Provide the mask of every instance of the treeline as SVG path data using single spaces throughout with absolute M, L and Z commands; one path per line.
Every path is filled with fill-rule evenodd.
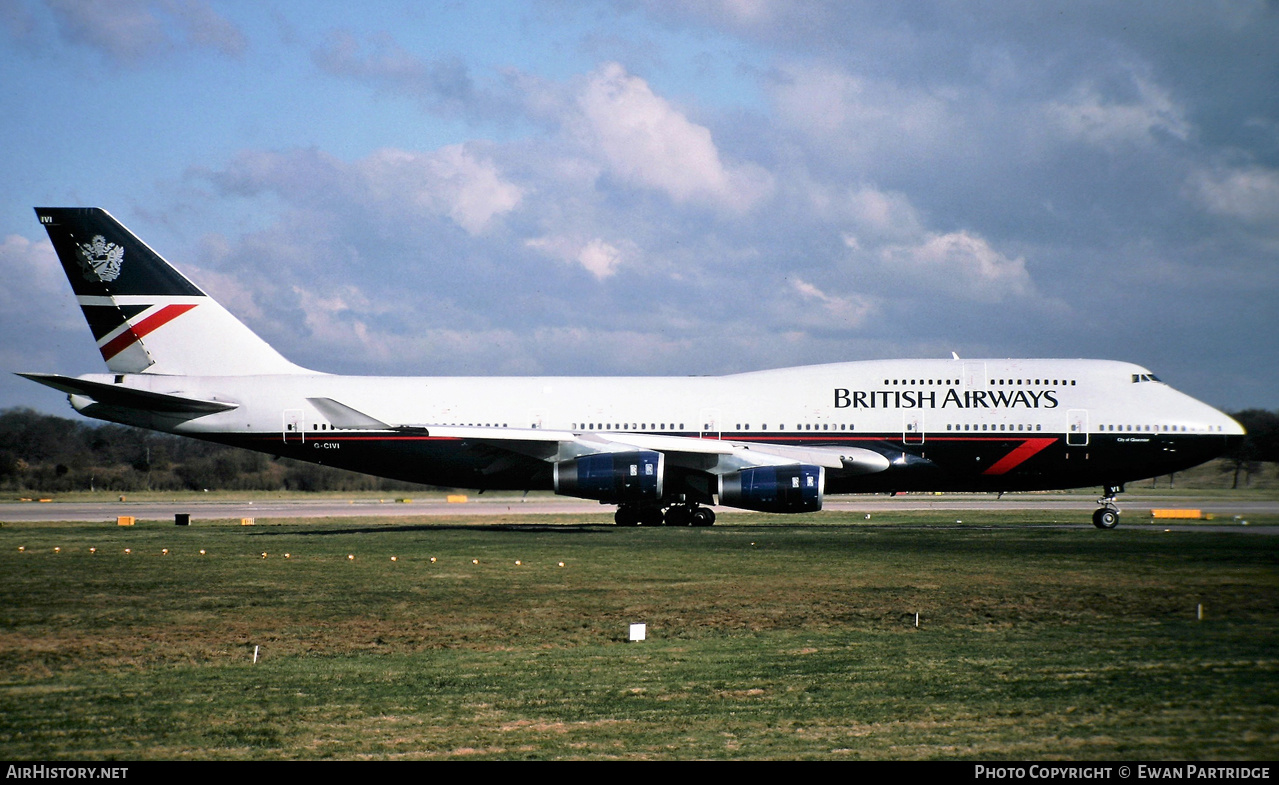
M 19 408 L 0 411 L 0 491 L 59 492 L 94 490 L 121 492 L 145 490 L 206 490 L 394 491 L 420 489 L 424 486 L 291 460 L 193 439 L 111 424 L 91 424 Z M 1241 446 L 1217 464 L 1223 474 L 1229 474 L 1228 487 L 1247 487 L 1279 459 L 1279 412 L 1251 409 L 1232 414 L 1249 432 Z
M 1232 489 L 1240 487 L 1241 480 L 1246 487 L 1254 476 L 1264 471 L 1266 465 L 1279 462 L 1279 412 L 1256 409 L 1249 409 L 1230 415 L 1247 429 L 1247 436 L 1239 447 L 1226 456 L 1226 465 L 1230 467 L 1233 473 Z
M 0 411 L 0 491 L 59 492 L 94 490 L 115 492 L 193 490 L 395 491 L 421 489 L 422 485 L 378 478 L 349 471 L 296 461 L 202 441 L 113 424 L 92 424 L 18 408 Z

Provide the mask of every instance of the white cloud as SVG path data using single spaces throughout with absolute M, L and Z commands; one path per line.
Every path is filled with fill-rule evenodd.
M 841 276 L 852 275 L 866 295 L 850 300 L 845 312 L 858 315 L 855 321 L 877 308 L 886 302 L 939 293 L 959 301 L 997 302 L 1012 297 L 1038 296 L 1024 259 L 997 252 L 986 239 L 971 231 L 939 232 L 931 229 L 906 194 L 881 190 L 871 185 L 838 188 L 817 183 L 804 183 L 800 186 L 812 207 L 811 213 L 823 231 L 837 230 L 848 255 Z M 828 295 L 802 279 L 792 279 L 792 286 L 811 299 L 833 307 Z
M 1123 143 L 1138 143 L 1148 140 L 1154 133 L 1163 133 L 1183 141 L 1189 139 L 1191 128 L 1182 106 L 1174 101 L 1168 91 L 1144 78 L 1133 76 L 1136 99 L 1125 102 L 1107 100 L 1092 85 L 1082 85 L 1075 88 L 1066 100 L 1047 103 L 1043 109 L 1044 117 L 1066 135 L 1098 146 L 1109 147 Z
M 624 260 L 623 253 L 615 246 L 599 238 L 595 238 L 584 242 L 561 236 L 547 236 L 526 240 L 525 246 L 567 263 L 575 263 L 580 265 L 598 279 L 602 280 L 613 275 Z
M 613 274 L 621 259 L 618 249 L 602 240 L 596 239 L 583 248 L 578 257 L 579 263 L 598 278 L 602 279 Z
M 792 64 L 779 69 L 769 89 L 779 120 L 804 136 L 838 148 L 840 157 L 873 165 L 875 157 L 887 154 L 897 156 L 910 149 L 912 157 L 924 152 L 931 155 L 953 149 L 963 135 L 963 125 L 946 98 L 923 90 L 907 88 L 888 81 L 860 77 L 830 65 Z
M 33 242 L 21 235 L 13 234 L 5 237 L 0 244 L 0 278 L 8 283 L 0 289 L 0 311 L 9 316 L 28 316 L 35 322 L 46 324 L 48 315 L 54 313 L 71 314 L 58 323 L 60 327 L 78 326 L 87 329 L 78 317 L 70 287 L 52 246 L 47 240 Z M 70 308 L 55 308 L 51 305 L 59 300 L 64 301 Z
M 378 359 L 390 361 L 393 357 L 373 334 L 361 315 L 373 312 L 370 298 L 351 285 L 329 290 L 322 294 L 294 286 L 293 290 L 305 315 L 306 323 L 311 339 L 328 348 L 340 348 L 365 352 L 374 352 Z
M 1255 224 L 1270 223 L 1279 231 L 1279 170 L 1258 166 L 1253 167 L 1206 171 L 1199 172 L 1190 178 L 1188 185 L 1192 195 L 1210 212 Z
M 0 290 L 0 331 L 6 338 L 0 345 L 0 367 L 10 371 L 31 371 L 77 373 L 99 370 L 102 366 L 93 338 L 51 244 L 45 239 L 33 242 L 21 235 L 9 234 L 0 241 L 0 278 L 7 283 Z M 24 388 L 29 382 L 17 380 L 15 392 L 28 399 L 39 394 Z M 46 399 L 57 405 L 56 398 L 45 395 Z M 0 380 L 1 387 L 9 380 Z
M 799 293 L 805 302 L 817 304 L 817 311 L 813 313 L 810 307 L 809 318 L 805 321 L 810 324 L 823 326 L 827 328 L 853 328 L 861 325 L 870 317 L 876 313 L 876 305 L 868 298 L 859 296 L 841 297 L 828 294 L 812 284 L 795 276 L 790 281 L 792 288 Z
M 425 154 L 393 149 L 379 150 L 357 164 L 356 168 L 377 198 L 387 200 L 402 198 L 428 211 L 446 214 L 471 235 L 477 235 L 484 231 L 493 219 L 516 208 L 523 197 L 523 189 L 504 180 L 493 161 L 477 159 L 459 144 Z
M 209 267 L 184 264 L 183 268 L 197 285 L 239 319 L 247 324 L 265 324 L 272 320 L 271 313 L 259 305 L 259 298 L 270 298 L 270 292 L 258 288 L 268 283 L 261 276 L 255 277 L 251 282 L 242 277 L 243 273 L 225 273 Z M 207 255 L 218 255 L 209 253 L 209 247 L 214 242 L 225 244 L 223 239 L 206 236 L 202 245 Z M 277 265 L 279 260 L 273 260 Z
M 811 197 L 821 202 L 826 219 L 835 225 L 850 225 L 855 233 L 844 233 L 845 242 L 851 246 L 890 241 L 906 242 L 921 235 L 924 231 L 918 211 L 904 194 L 884 191 L 868 185 L 843 189 L 831 195 L 820 187 L 810 190 Z
M 1012 259 L 994 250 L 985 239 L 961 231 L 944 234 L 933 234 L 917 244 L 887 246 L 879 251 L 879 263 L 885 270 L 907 279 L 910 285 L 923 291 L 934 290 L 972 301 L 991 303 L 1034 294 L 1034 286 L 1022 257 Z
M 675 202 L 708 204 L 736 211 L 745 211 L 771 191 L 771 179 L 765 171 L 752 165 L 729 165 L 722 161 L 709 129 L 693 122 L 664 99 L 654 93 L 643 79 L 629 75 L 620 64 L 608 63 L 592 74 L 577 101 L 582 118 L 577 130 L 583 142 L 604 160 L 612 172 L 625 182 L 666 192 Z
M 466 145 L 453 145 L 424 153 L 385 147 L 352 164 L 315 150 L 297 150 L 284 153 L 253 151 L 240 154 L 224 171 L 211 174 L 209 178 L 228 191 L 248 195 L 271 191 L 299 204 L 344 205 L 354 203 L 384 215 L 401 216 L 426 214 L 447 216 L 473 236 L 486 231 L 494 220 L 519 206 L 526 190 L 505 179 L 495 163 L 472 152 Z

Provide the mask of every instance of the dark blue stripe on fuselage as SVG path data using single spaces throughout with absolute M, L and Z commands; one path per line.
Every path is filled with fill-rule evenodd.
M 1175 434 L 1154 435 L 1146 442 L 1119 441 L 1120 437 L 1092 434 L 1088 445 L 1067 445 L 1065 435 L 1040 433 L 1029 435 L 926 435 L 923 444 L 903 443 L 900 434 L 812 435 L 805 433 L 775 434 L 723 434 L 735 440 L 798 446 L 854 446 L 879 452 L 895 463 L 890 469 L 876 474 L 845 476 L 837 469 L 827 471 L 828 494 L 922 491 L 999 491 L 1060 489 L 1130 482 L 1180 471 L 1223 454 L 1237 437 Z M 290 434 L 288 443 L 279 435 L 211 435 L 203 438 L 278 455 L 401 480 L 449 487 L 523 490 L 551 488 L 550 464 L 475 441 L 416 435 L 313 431 Z M 1055 438 L 1055 442 L 1003 475 L 984 475 L 987 469 L 1031 438 Z M 696 439 L 696 434 L 662 434 Z M 668 485 L 666 495 L 679 492 Z

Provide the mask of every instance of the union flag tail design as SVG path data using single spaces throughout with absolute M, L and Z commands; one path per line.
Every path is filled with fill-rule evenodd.
M 308 372 L 287 360 L 101 208 L 35 208 L 39 221 L 46 229 L 110 372 L 186 375 L 251 375 Z

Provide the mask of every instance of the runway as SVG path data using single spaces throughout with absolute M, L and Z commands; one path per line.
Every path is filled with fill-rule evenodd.
M 193 523 L 203 520 L 305 518 L 366 518 L 420 516 L 464 516 L 480 518 L 519 515 L 567 514 L 598 514 L 601 523 L 611 523 L 614 507 L 592 501 L 543 495 L 469 497 L 465 503 L 451 503 L 437 497 L 401 502 L 391 499 L 295 499 L 243 501 L 206 500 L 123 502 L 0 502 L 0 522 L 115 521 L 118 516 L 133 516 L 139 521 L 172 521 L 177 513 L 189 514 Z M 920 495 L 827 498 L 824 510 L 861 513 L 952 510 L 958 512 L 1029 510 L 1077 513 L 1080 524 L 1088 524 L 1096 500 L 1084 495 L 1009 494 L 999 498 L 992 494 L 951 494 L 940 496 Z M 1214 516 L 1221 528 L 1241 528 L 1238 522 L 1250 516 L 1279 514 L 1279 500 L 1178 497 L 1174 499 L 1136 494 L 1119 498 L 1125 524 L 1149 522 L 1151 508 L 1194 508 Z M 716 508 L 717 513 L 731 520 L 732 508 Z
M 450 503 L 441 498 L 419 499 L 406 503 L 390 498 L 383 500 L 295 499 L 243 501 L 195 501 L 0 503 L 0 521 L 114 521 L 119 516 L 133 516 L 138 520 L 172 520 L 177 513 L 189 513 L 192 521 L 249 518 L 327 518 L 429 516 L 466 516 L 489 517 L 500 515 L 557 514 L 577 514 L 597 512 L 611 520 L 613 509 L 590 500 L 538 496 L 522 500 L 518 497 L 495 497 L 490 500 L 469 499 L 464 503 Z

